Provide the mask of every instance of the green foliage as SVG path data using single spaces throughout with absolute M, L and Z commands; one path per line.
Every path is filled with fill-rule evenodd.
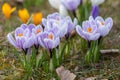
M 25 7 L 29 8 L 34 5 L 40 7 L 40 5 L 43 5 L 41 4 L 47 0 L 25 0 L 25 5 L 24 3 Z

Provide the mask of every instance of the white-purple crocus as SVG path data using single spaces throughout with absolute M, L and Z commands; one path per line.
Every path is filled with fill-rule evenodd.
M 104 20 L 102 17 L 99 16 L 95 18 L 95 20 L 98 26 L 98 32 L 99 32 L 101 37 L 103 37 L 107 35 L 110 31 L 113 25 L 113 21 L 111 17 L 109 17 Z
M 107 35 L 110 31 L 113 25 L 113 21 L 111 17 L 106 18 L 105 20 L 101 17 L 99 16 L 94 19 L 92 16 L 90 16 L 88 21 L 84 21 L 81 28 L 78 24 L 78 26 L 76 26 L 76 30 L 79 35 L 85 39 L 90 41 L 91 40 L 96 40 L 100 37 L 103 37 Z
M 31 47 L 32 45 L 33 47 L 34 42 L 35 41 L 33 41 L 35 37 L 34 34 L 31 33 L 29 29 L 23 29 L 22 27 L 18 27 L 15 31 L 15 35 L 13 36 L 10 32 L 7 36 L 7 37 L 10 43 L 17 48 L 18 48 L 24 51 L 25 53 L 26 55 L 27 53 L 27 52 Z
M 99 36 L 100 38 L 100 33 L 98 33 L 98 27 L 95 21 L 91 15 L 89 18 L 89 20 L 85 21 L 82 23 L 82 27 L 78 25 L 77 27 L 76 25 L 76 30 L 79 35 L 83 38 L 89 41 L 94 40 L 98 40 Z
M 36 27 L 32 29 L 32 33 L 35 35 L 34 44 L 36 49 L 38 49 L 40 47 L 39 40 L 38 39 L 43 31 L 43 29 L 41 25 L 40 25 L 36 26 Z
M 74 18 L 73 22 L 72 19 L 68 16 L 66 17 L 65 17 L 63 21 L 67 24 L 67 32 L 65 36 L 66 36 L 66 40 L 67 39 L 71 36 L 71 33 L 75 28 L 77 24 L 78 23 L 76 18 Z
M 40 45 L 39 46 L 38 38 L 43 31 L 43 29 L 41 25 L 36 26 L 33 24 L 28 24 L 30 25 L 24 24 L 23 23 L 20 27 L 24 29 L 25 31 L 25 29 L 29 29 L 30 33 L 34 34 L 35 36 L 34 40 L 32 41 L 34 41 L 34 45 L 36 49 L 38 49 Z

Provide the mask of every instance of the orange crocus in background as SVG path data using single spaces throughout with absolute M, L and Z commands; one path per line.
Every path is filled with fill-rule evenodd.
M 25 8 L 20 10 L 19 9 L 18 14 L 19 16 L 24 23 L 27 23 L 28 19 L 29 21 L 30 16 L 28 10 Z
M 4 3 L 2 7 L 2 11 L 5 16 L 5 17 L 9 19 L 10 18 L 12 13 L 16 10 L 16 7 L 14 7 L 12 8 L 8 3 Z
M 37 12 L 39 13 L 33 14 L 33 20 L 35 25 L 37 25 L 41 23 L 42 22 L 42 18 L 43 16 L 41 12 Z

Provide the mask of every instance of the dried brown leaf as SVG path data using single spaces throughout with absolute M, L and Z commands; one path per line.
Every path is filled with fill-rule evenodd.
M 74 80 L 76 76 L 76 75 L 72 73 L 68 70 L 67 70 L 62 66 L 61 66 L 57 68 L 56 71 L 61 80 Z

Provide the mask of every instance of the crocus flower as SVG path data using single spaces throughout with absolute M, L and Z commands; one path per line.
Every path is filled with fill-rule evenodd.
M 65 7 L 69 10 L 71 11 L 75 11 L 80 4 L 81 0 L 60 0 Z
M 27 23 L 28 19 L 29 21 L 30 16 L 28 10 L 25 8 L 20 10 L 19 9 L 18 14 L 19 16 L 24 23 Z
M 15 30 L 15 34 L 14 38 L 13 36 L 10 32 L 7 36 L 7 37 L 10 43 L 17 48 L 18 48 L 24 51 L 26 55 L 27 53 L 27 52 L 30 48 L 32 45 L 33 47 L 34 41 L 33 42 L 34 38 L 34 34 L 31 34 L 29 30 L 30 29 L 26 29 L 24 30 L 23 28 L 19 27 Z
M 99 6 L 95 5 L 93 5 L 92 8 L 92 13 L 91 13 L 94 19 L 98 16 L 99 16 Z
M 84 21 L 82 24 L 82 27 L 78 25 L 77 27 L 76 25 L 76 30 L 79 35 L 83 38 L 89 41 L 93 40 L 97 40 L 100 36 L 100 33 L 98 33 L 98 28 L 96 23 L 92 16 L 91 15 L 88 21 Z
M 97 18 L 95 19 L 98 25 L 98 31 L 102 37 L 106 36 L 109 32 L 111 29 L 113 25 L 113 21 L 111 17 L 109 17 L 104 20 L 102 17 L 98 16 L 99 17 L 95 17 Z
M 68 12 L 66 8 L 60 1 L 61 0 L 48 0 L 50 4 L 53 8 L 57 9 L 62 16 L 67 16 L 68 14 Z
M 71 33 L 75 28 L 77 24 L 77 20 L 78 19 L 74 18 L 73 22 L 72 19 L 68 16 L 64 18 L 63 23 L 64 21 L 66 25 L 67 23 L 67 29 L 66 38 L 69 38 L 71 34 Z
M 38 38 L 43 31 L 43 29 L 41 25 L 36 26 L 33 24 L 28 24 L 30 25 L 24 24 L 23 23 L 20 27 L 23 29 L 27 29 L 31 32 L 29 33 L 33 33 L 35 38 L 34 39 L 34 44 L 36 49 L 39 48 L 40 44 L 39 46 Z
M 4 3 L 2 7 L 2 11 L 3 13 L 6 17 L 7 18 L 9 19 L 10 18 L 12 13 L 16 10 L 16 7 L 14 7 L 12 8 L 8 3 Z
M 57 47 L 60 43 L 60 38 L 55 36 L 52 32 L 43 31 L 45 32 L 41 33 L 41 36 L 37 39 L 39 40 L 39 44 L 43 47 L 49 50 L 50 51 Z M 51 55 L 52 58 L 52 54 L 51 54 Z M 51 53 L 53 53 L 51 52 L 50 52 Z
M 35 14 L 34 13 L 33 18 L 34 24 L 37 25 L 41 23 L 42 21 L 42 14 L 43 13 L 39 12 Z
M 39 48 L 40 44 L 39 45 L 39 40 L 38 39 L 43 31 L 43 29 L 41 25 L 40 25 L 36 26 L 36 27 L 32 29 L 32 34 L 33 32 L 35 36 L 34 43 L 36 49 Z

